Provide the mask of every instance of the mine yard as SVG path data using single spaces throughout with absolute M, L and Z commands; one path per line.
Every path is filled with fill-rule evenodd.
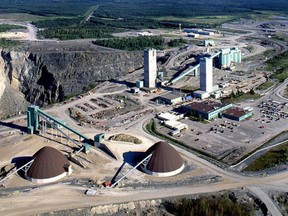
M 94 127 L 104 130 L 108 130 L 112 128 L 120 127 L 131 122 L 132 122 L 145 115 L 152 112 L 151 108 L 144 107 L 137 98 L 133 98 L 124 94 L 116 94 L 114 95 L 106 95 L 102 97 L 92 98 L 88 101 L 68 108 L 69 114 L 72 118 L 79 122 L 80 125 L 87 124 Z
M 277 145 L 287 145 L 288 132 L 288 100 L 283 93 L 287 87 L 288 79 L 283 82 L 274 81 L 268 88 L 262 90 L 258 87 L 270 80 L 269 76 L 272 72 L 265 69 L 264 62 L 273 57 L 271 52 L 282 53 L 288 49 L 284 42 L 268 37 L 271 33 L 268 29 L 288 33 L 280 26 L 281 21 L 258 21 L 242 20 L 221 25 L 221 30 L 210 29 L 211 36 L 203 36 L 204 41 L 213 38 L 215 45 L 211 46 L 196 45 L 159 51 L 153 49 L 144 51 L 144 67 L 138 67 L 119 79 L 113 78 L 98 83 L 84 93 L 73 95 L 71 90 L 71 96 L 62 102 L 42 107 L 30 105 L 26 111 L 0 122 L 0 177 L 0 215 L 27 215 L 76 209 L 97 207 L 103 208 L 96 213 L 109 214 L 109 205 L 119 205 L 146 200 L 158 200 L 180 196 L 223 191 L 232 189 L 241 194 L 247 191 L 260 199 L 267 207 L 272 215 L 277 215 L 280 211 L 273 192 L 277 191 L 288 192 L 287 181 L 287 163 L 283 165 L 285 169 L 270 176 L 264 171 L 247 174 L 243 172 L 245 160 L 259 151 L 271 149 Z M 172 30 L 167 32 L 173 36 L 184 37 L 191 41 L 196 41 L 183 31 L 177 34 Z M 122 37 L 129 35 L 138 36 L 133 32 L 123 32 L 114 35 Z M 168 34 L 160 30 L 150 31 L 155 35 Z M 68 42 L 58 42 L 64 50 Z M 233 32 L 234 29 L 241 29 L 240 33 Z M 242 196 L 252 201 L 252 197 Z M 35 47 L 40 50 L 38 42 Z M 121 52 L 121 58 L 126 56 Z

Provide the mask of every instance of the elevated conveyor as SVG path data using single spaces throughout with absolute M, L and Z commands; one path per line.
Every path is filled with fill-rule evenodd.
M 30 106 L 28 107 L 27 118 L 27 122 L 28 132 L 29 134 L 33 134 L 37 131 L 39 130 L 39 116 L 41 116 L 48 120 L 52 123 L 56 123 L 56 125 L 60 125 L 64 128 L 65 128 L 69 131 L 84 139 L 84 141 L 88 141 L 89 139 L 89 138 L 72 128 L 67 125 L 56 118 L 48 114 L 41 110 L 40 109 L 38 106 Z
M 200 64 L 197 65 L 193 67 L 189 68 L 181 73 L 181 74 L 176 77 L 172 79 L 171 79 L 169 83 L 173 83 L 172 84 L 179 80 L 185 76 L 192 72 L 194 72 L 194 76 L 197 76 L 198 75 L 197 71 L 200 66 Z

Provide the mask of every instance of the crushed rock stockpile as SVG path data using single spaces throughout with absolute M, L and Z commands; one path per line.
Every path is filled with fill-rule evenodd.
M 139 68 L 143 67 L 143 56 L 142 52 L 132 52 L 97 50 L 99 51 L 57 51 L 53 50 L 43 51 L 20 51 L 0 50 L 0 119 L 17 114 L 21 111 L 25 111 L 29 103 L 41 106 L 62 101 L 67 97 L 83 93 L 88 88 L 94 86 L 98 83 L 120 77 L 132 72 Z

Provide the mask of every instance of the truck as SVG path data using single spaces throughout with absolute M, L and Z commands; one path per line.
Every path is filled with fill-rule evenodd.
M 172 136 L 176 136 L 176 135 L 180 134 L 181 131 L 179 130 L 175 130 L 170 133 Z

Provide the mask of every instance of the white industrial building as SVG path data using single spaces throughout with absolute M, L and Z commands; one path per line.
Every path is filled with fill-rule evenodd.
M 200 59 L 200 90 L 196 91 L 193 93 L 194 97 L 200 98 L 202 99 L 209 98 L 211 95 L 211 93 L 216 91 L 219 89 L 218 85 L 213 86 L 213 59 L 210 55 L 210 57 L 205 57 Z
M 144 87 L 151 88 L 155 88 L 156 86 L 157 70 L 156 51 L 155 49 L 148 49 L 144 51 Z
M 202 35 L 213 36 L 214 34 L 214 32 L 210 31 L 205 30 L 207 31 L 205 31 L 201 29 L 192 29 L 186 28 L 185 27 L 184 32 L 188 33 L 192 33 Z
M 199 38 L 201 36 L 199 34 L 193 33 L 188 33 L 187 36 L 190 37 L 195 38 Z
M 204 91 L 209 93 L 213 91 L 213 61 L 212 57 L 206 57 L 200 59 L 200 90 L 203 91 Z
M 180 122 L 179 121 L 171 120 L 167 120 L 169 121 L 165 121 L 164 124 L 165 126 L 171 129 L 180 131 L 184 129 L 187 129 L 188 127 L 188 125 Z
M 220 59 L 220 63 L 222 68 L 228 68 L 230 67 L 232 63 L 241 63 L 242 59 L 242 53 L 240 49 L 236 47 L 230 49 L 229 48 L 221 49 Z
M 169 120 L 174 120 L 176 121 L 184 118 L 184 114 L 179 114 L 167 112 L 162 112 L 158 114 L 157 113 L 157 118 L 160 118 L 158 119 L 166 121 Z

